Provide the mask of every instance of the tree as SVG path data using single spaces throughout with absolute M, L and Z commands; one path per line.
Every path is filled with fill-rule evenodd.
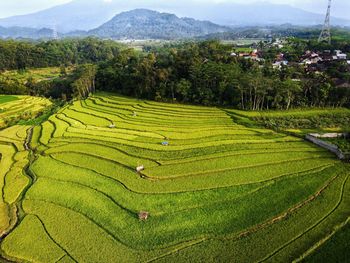
M 95 84 L 96 70 L 96 66 L 91 64 L 85 64 L 80 66 L 74 71 L 73 76 L 73 81 L 71 85 L 73 89 L 74 97 L 79 98 L 87 98 L 90 94 L 95 92 Z
M 281 82 L 281 86 L 282 92 L 284 99 L 285 104 L 285 108 L 288 110 L 292 104 L 297 94 L 302 91 L 302 90 L 299 83 L 290 79 L 284 80 L 286 81 Z
M 181 79 L 176 85 L 175 91 L 177 96 L 175 96 L 180 98 L 177 100 L 184 102 L 188 101 L 191 89 L 192 84 L 191 83 L 191 82 L 185 79 Z

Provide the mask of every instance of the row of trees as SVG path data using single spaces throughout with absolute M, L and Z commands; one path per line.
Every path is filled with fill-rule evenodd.
M 28 68 L 36 68 L 65 65 L 71 65 L 87 63 L 95 63 L 108 60 L 114 58 L 119 52 L 122 47 L 121 45 L 113 41 L 104 41 L 93 38 L 87 38 L 83 39 L 68 39 L 57 41 L 56 40 L 35 43 L 9 40 L 10 41 L 0 40 L 0 72 L 6 70 L 22 70 Z
M 0 94 L 11 94 L 24 95 L 43 96 L 58 99 L 69 100 L 73 98 L 78 98 L 80 99 L 88 97 L 91 93 L 95 92 L 95 82 L 97 66 L 93 64 L 83 64 L 78 66 L 69 74 L 68 74 L 63 71 L 60 77 L 49 80 L 38 81 L 33 78 L 29 78 L 24 82 L 15 77 L 0 75 Z
M 62 69 L 62 77 L 51 80 L 47 80 L 36 83 L 32 78 L 23 83 L 8 77 L 0 77 L 0 93 L 10 94 L 12 93 L 38 95 L 57 98 L 69 99 L 73 97 L 84 98 L 96 89 L 119 93 L 140 98 L 188 103 L 234 107 L 249 110 L 278 109 L 288 109 L 292 107 L 323 106 L 350 106 L 350 90 L 347 86 L 340 87 L 335 85 L 335 80 L 350 80 L 349 66 L 341 63 L 335 63 L 326 71 L 320 74 L 305 71 L 303 67 L 297 64 L 276 69 L 272 67 L 271 60 L 266 59 L 264 63 L 232 56 L 232 47 L 215 41 L 200 42 L 166 46 L 161 48 L 151 49 L 147 52 L 139 52 L 132 49 L 121 48 L 113 42 L 88 38 L 80 40 L 49 41 L 36 44 L 8 41 L 0 42 L 0 50 L 3 44 L 15 46 L 13 58 L 8 54 L 12 52 L 10 47 L 5 53 L 0 52 L 0 56 L 6 57 L 0 61 L 5 69 L 25 67 L 57 66 L 59 63 L 80 64 L 69 76 Z M 290 51 L 300 48 L 296 40 L 291 46 Z
M 175 101 L 208 105 L 231 106 L 249 110 L 276 109 L 287 109 L 298 106 L 339 106 L 350 105 L 350 89 L 335 87 L 334 78 L 331 71 L 320 74 L 306 72 L 304 68 L 296 64 L 294 67 L 282 67 L 282 69 L 273 69 L 270 61 L 256 62 L 231 56 L 231 48 L 215 41 L 196 43 L 189 43 L 181 46 L 158 49 L 146 54 L 139 54 L 131 50 L 122 51 L 114 59 L 100 64 L 97 74 L 97 89 L 118 92 L 126 95 L 149 99 Z M 349 75 L 348 67 L 342 68 L 342 64 L 335 65 L 338 70 L 333 73 L 338 76 L 344 70 L 344 76 Z

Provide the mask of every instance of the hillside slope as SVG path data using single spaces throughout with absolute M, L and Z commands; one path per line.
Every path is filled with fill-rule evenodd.
M 151 38 L 152 39 L 167 39 L 186 38 L 220 32 L 230 31 L 230 29 L 207 21 L 200 21 L 188 18 L 179 18 L 173 14 L 163 13 L 145 9 L 138 9 L 121 13 L 106 23 L 99 27 L 88 32 L 89 35 L 94 35 L 100 37 L 116 38 L 143 39 Z

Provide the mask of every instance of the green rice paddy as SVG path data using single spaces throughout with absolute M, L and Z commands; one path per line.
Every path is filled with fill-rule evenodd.
M 63 108 L 41 125 L 30 131 L 30 153 L 23 148 L 28 126 L 15 126 L 0 132 L 0 176 L 3 180 L 1 229 L 7 233 L 1 243 L 1 257 L 17 262 L 266 262 L 314 261 L 330 251 L 340 239 L 349 242 L 341 233 L 348 228 L 350 213 L 350 170 L 348 165 L 337 160 L 332 154 L 299 138 L 261 128 L 251 128 L 235 122 L 231 112 L 215 108 L 169 104 L 137 100 L 106 94 L 99 94 L 83 101 L 77 101 Z M 139 220 L 139 214 L 143 211 L 149 214 L 148 220 Z M 135 172 L 138 166 L 145 167 L 140 173 Z
M 0 95 L 0 104 L 1 104 L 13 101 L 18 100 L 18 97 L 14 96 L 6 95 Z
M 38 97 L 24 96 L 14 96 L 0 95 L 0 129 L 8 126 L 20 120 L 28 120 L 34 118 L 41 112 L 46 108 L 52 104 L 48 99 Z

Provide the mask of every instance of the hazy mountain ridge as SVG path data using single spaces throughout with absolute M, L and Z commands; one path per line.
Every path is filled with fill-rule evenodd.
M 0 26 L 0 38 L 11 38 L 15 39 L 20 38 L 41 39 L 46 38 L 51 38 L 53 35 L 53 30 L 48 28 L 43 28 L 39 29 L 24 27 L 11 27 L 7 28 Z
M 119 39 L 123 38 L 136 39 L 170 39 L 187 38 L 221 32 L 231 31 L 230 28 L 218 25 L 208 21 L 200 21 L 190 18 L 180 18 L 173 14 L 163 13 L 145 9 L 137 9 L 119 14 L 106 23 L 95 29 L 88 32 L 87 34 L 104 38 L 112 38 Z
M 286 5 L 265 3 L 257 4 L 214 3 L 206 3 L 194 4 L 184 0 L 171 0 L 162 2 L 151 0 L 145 3 L 135 0 L 124 1 L 120 0 L 113 0 L 113 2 L 108 2 L 101 0 L 76 0 L 66 4 L 62 5 L 31 14 L 0 19 L 0 26 L 10 27 L 14 26 L 38 28 L 57 26 L 57 30 L 65 33 L 77 30 L 83 30 L 87 31 L 98 27 L 112 18 L 118 13 L 138 8 L 149 9 L 175 14 L 180 17 L 191 17 L 198 20 L 208 20 L 214 23 L 222 25 L 240 26 L 253 25 L 278 25 L 287 23 L 295 25 L 311 25 L 322 24 L 324 20 L 324 15 L 306 11 Z M 332 25 L 350 26 L 350 20 L 332 18 Z

